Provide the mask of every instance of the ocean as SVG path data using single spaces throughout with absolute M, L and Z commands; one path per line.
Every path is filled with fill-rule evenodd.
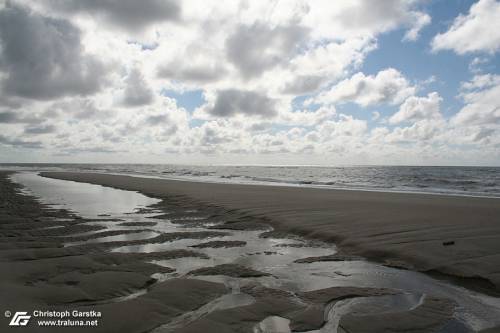
M 426 193 L 473 196 L 500 197 L 500 167 L 470 167 L 416 166 L 284 166 L 205 165 L 139 164 L 8 164 L 0 164 L 0 169 L 48 171 L 78 171 L 107 173 L 194 181 L 291 186 L 300 186 L 326 188 Z

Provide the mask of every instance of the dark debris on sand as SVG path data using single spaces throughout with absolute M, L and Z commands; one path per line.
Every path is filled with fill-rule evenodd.
M 224 264 L 216 266 L 210 267 L 205 267 L 194 270 L 188 273 L 188 274 L 196 276 L 207 275 L 205 276 L 214 275 L 223 275 L 233 277 L 247 278 L 252 277 L 257 277 L 270 276 L 270 274 L 251 269 L 246 267 L 234 264 Z
M 337 261 L 355 261 L 364 260 L 361 257 L 352 255 L 347 255 L 335 253 L 335 254 L 330 255 L 313 257 L 309 257 L 298 259 L 293 262 L 298 263 L 310 263 L 316 262 Z
M 157 222 L 121 222 L 123 223 L 119 223 L 118 226 L 122 226 L 129 227 L 138 226 L 142 227 L 153 226 L 157 225 Z
M 211 242 L 206 242 L 195 245 L 190 246 L 190 247 L 195 248 L 226 248 L 237 247 L 241 247 L 246 245 L 246 241 L 209 241 Z

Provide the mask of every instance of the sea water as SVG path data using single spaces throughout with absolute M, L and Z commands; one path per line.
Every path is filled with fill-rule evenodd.
M 500 167 L 448 167 L 426 166 L 272 166 L 224 165 L 204 165 L 136 164 L 0 164 L 0 169 L 21 170 L 74 171 L 93 172 L 130 175 L 195 181 L 252 184 L 350 189 L 378 191 L 411 192 L 473 196 L 500 197 Z

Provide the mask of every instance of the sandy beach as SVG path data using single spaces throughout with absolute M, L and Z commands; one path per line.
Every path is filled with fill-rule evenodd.
M 72 191 L 95 183 L 97 190 L 111 188 L 137 192 L 149 196 L 152 203 L 124 216 L 98 210 L 93 218 L 83 217 L 74 212 L 42 203 L 12 180 L 13 173 L 2 172 L 0 176 L 2 205 L 0 209 L 1 244 L 0 257 L 1 282 L 0 295 L 4 311 L 95 311 L 103 314 L 94 332 L 310 332 L 321 329 L 325 332 L 494 332 L 499 328 L 497 299 L 483 294 L 496 295 L 498 291 L 498 219 L 500 208 L 496 199 L 393 193 L 329 190 L 309 188 L 202 183 L 88 173 L 44 172 L 42 178 L 34 174 L 30 178 L 70 187 Z M 16 327 L 19 332 L 67 332 L 63 327 L 36 327 Z M 73 332 L 87 332 L 89 327 L 70 327 Z M 120 193 L 109 192 L 116 197 L 95 200 L 118 200 Z M 10 318 L 5 317 L 2 324 L 8 325 Z M 481 291 L 476 293 L 460 286 Z
M 345 253 L 354 254 L 391 265 L 432 273 L 438 273 L 457 278 L 457 282 L 495 294 L 500 290 L 500 201 L 496 199 L 418 194 L 316 189 L 311 188 L 205 183 L 86 173 L 50 172 L 43 176 L 96 184 L 122 189 L 136 191 L 154 196 L 178 196 L 231 210 L 236 209 L 264 219 L 278 231 L 294 233 L 303 236 L 333 242 Z

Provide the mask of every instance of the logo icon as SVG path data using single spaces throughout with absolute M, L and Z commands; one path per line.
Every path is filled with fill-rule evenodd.
M 31 316 L 26 313 L 28 312 L 16 312 L 13 317 L 9 324 L 9 326 L 26 326 L 28 323 L 31 317 Z

